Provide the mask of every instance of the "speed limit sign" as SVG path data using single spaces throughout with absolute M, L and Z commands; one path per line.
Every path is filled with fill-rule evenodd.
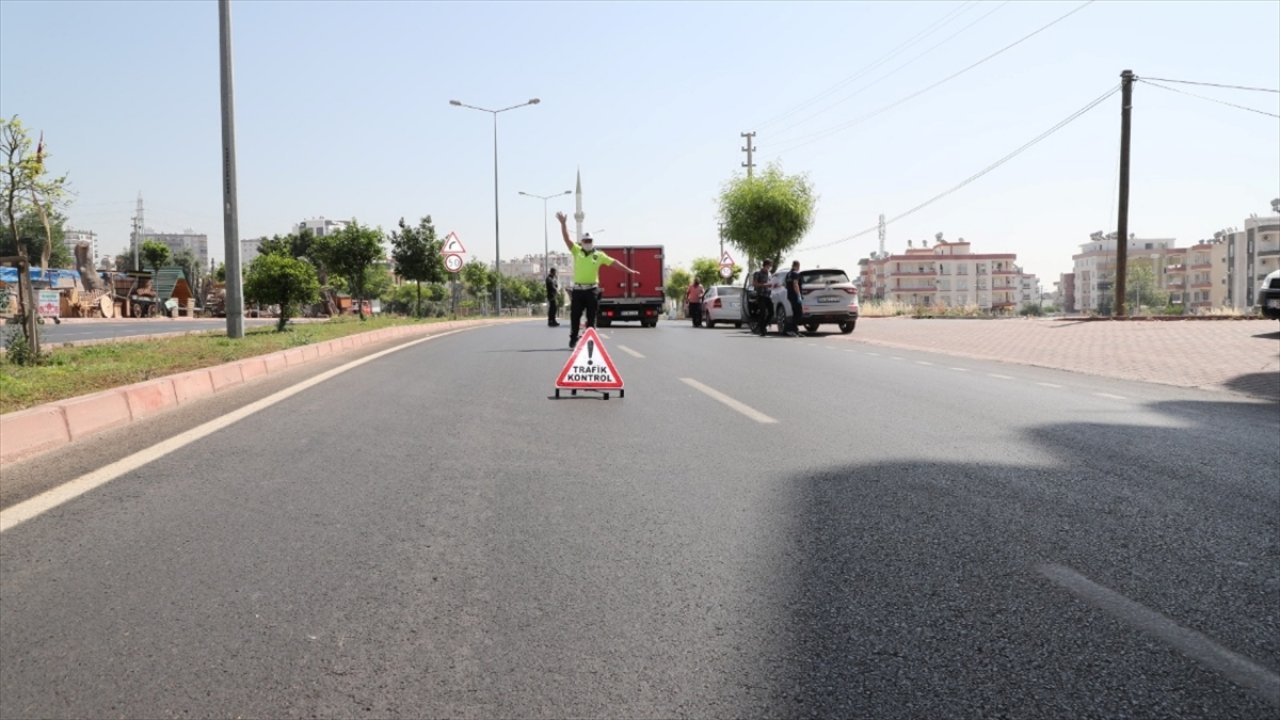
M 733 268 L 729 266 L 722 266 L 719 271 L 719 273 L 722 278 L 727 280 L 731 278 L 733 273 Z
M 458 273 L 462 268 L 464 263 L 462 258 L 460 255 L 451 253 L 446 255 L 444 259 L 444 263 L 447 270 L 452 273 Z

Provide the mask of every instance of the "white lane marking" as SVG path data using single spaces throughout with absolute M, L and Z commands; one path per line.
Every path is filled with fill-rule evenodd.
M 1038 382 L 1037 385 L 1045 387 L 1059 389 L 1063 387 L 1063 386 L 1056 384 L 1044 382 Z
M 865 354 L 869 356 L 875 357 L 879 357 L 880 355 L 879 353 L 871 352 L 866 352 Z
M 931 366 L 934 364 L 933 363 L 926 361 L 914 361 L 919 365 L 927 366 Z
M 1274 706 L 1280 707 L 1280 676 L 1225 648 L 1199 632 L 1180 626 L 1169 618 L 1103 586 L 1097 584 L 1069 568 L 1055 564 L 1045 564 L 1038 568 L 1039 572 L 1051 581 L 1100 609 L 1161 640 L 1210 669 L 1219 672 L 1237 684 L 1254 690 Z
M 902 361 L 903 359 L 902 357 L 896 356 L 891 356 L 889 357 L 893 360 Z
M 959 372 L 966 372 L 970 371 L 966 368 L 956 367 L 950 367 L 949 369 Z
M 624 345 L 617 345 L 618 348 L 636 358 L 643 359 L 646 357 L 644 355 Z
M 245 418 L 342 373 L 391 353 L 431 340 L 464 331 L 460 329 L 422 338 L 366 356 L 325 372 L 156 444 L 8 508 L 0 511 L 0 534 L 5 531 L 160 458 L 208 436 Z
M 1095 392 L 1093 395 L 1104 398 L 1119 400 L 1127 400 L 1127 398 L 1123 396 L 1112 394 L 1107 393 Z
M 765 424 L 777 423 L 777 420 L 758 411 L 692 378 L 681 378 L 681 381 L 693 388 L 724 404 L 734 410 L 760 423 Z
M 988 376 L 993 378 L 1011 380 L 1015 378 L 1006 375 L 991 373 L 987 373 Z

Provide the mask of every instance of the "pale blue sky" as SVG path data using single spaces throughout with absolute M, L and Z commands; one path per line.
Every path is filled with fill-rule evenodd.
M 355 218 L 390 230 L 399 218 L 432 214 L 440 231 L 456 231 L 474 256 L 493 260 L 492 124 L 489 115 L 449 106 L 449 99 L 497 109 L 539 96 L 542 104 L 502 114 L 499 121 L 502 257 L 543 252 L 542 202 L 516 195 L 572 189 L 575 169 L 582 168 L 588 229 L 604 228 L 602 244 L 662 243 L 676 264 L 717 253 L 715 197 L 745 158 L 738 133 L 755 129 L 759 163 L 780 160 L 787 173 L 808 173 L 819 195 L 816 222 L 795 256 L 806 265 L 854 266 L 878 245 L 875 233 L 830 245 L 917 205 L 981 170 L 1114 87 L 1125 67 L 1141 76 L 1280 88 L 1280 2 L 1098 2 L 950 82 L 835 134 L 798 147 L 795 141 L 866 116 L 961 69 L 1080 6 L 1081 2 L 564 3 L 276 2 L 240 0 L 232 4 L 241 235 L 284 233 L 302 217 Z M 125 247 L 137 193 L 143 193 L 149 227 L 206 232 L 214 257 L 222 257 L 217 3 L 210 1 L 89 2 L 0 0 L 0 112 L 45 133 L 55 171 L 68 172 L 77 196 L 69 212 L 73 226 L 96 231 L 105 252 Z M 909 239 L 966 238 L 977 252 L 1013 252 L 1050 287 L 1094 229 L 1114 230 L 1120 99 L 1119 94 L 982 179 L 888 228 L 888 250 L 901 250 Z M 1280 192 L 1280 120 L 1139 84 L 1135 85 L 1131 230 L 1144 237 L 1176 237 L 1182 246 L 1268 209 Z M 1280 95 L 1178 85 L 1182 89 L 1279 114 Z M 778 119 L 915 38 L 914 44 L 800 112 Z M 572 212 L 572 196 L 550 206 Z

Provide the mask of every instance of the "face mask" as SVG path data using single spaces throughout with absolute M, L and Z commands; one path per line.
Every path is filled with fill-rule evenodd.
M 594 245 L 587 243 L 582 244 L 582 250 L 586 253 L 592 253 L 594 250 Z

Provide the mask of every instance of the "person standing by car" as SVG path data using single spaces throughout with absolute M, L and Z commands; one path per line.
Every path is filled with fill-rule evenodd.
M 772 313 L 771 287 L 772 279 L 772 261 L 766 258 L 762 262 L 761 268 L 753 274 L 752 279 L 753 288 L 756 298 L 756 308 L 759 315 L 759 333 L 763 338 L 767 333 L 767 329 Z
M 799 260 L 794 260 L 785 278 L 785 284 L 790 311 L 787 324 L 786 335 L 795 337 L 800 335 L 799 326 L 803 309 L 802 300 L 800 265 Z
M 595 251 L 593 240 L 588 232 L 584 235 L 580 244 L 571 241 L 567 227 L 567 214 L 558 211 L 555 216 L 560 223 L 563 241 L 574 258 L 573 275 L 570 297 L 571 302 L 570 317 L 571 333 L 569 345 L 570 349 L 575 349 L 579 336 L 580 323 L 585 310 L 587 328 L 594 328 L 598 309 L 599 289 L 599 270 L 601 266 L 616 265 L 627 273 L 636 274 L 636 270 L 630 268 L 604 253 Z
M 686 294 L 686 300 L 688 307 L 688 312 L 694 326 L 699 327 L 702 323 L 702 304 L 704 296 L 704 290 L 700 283 L 699 279 L 695 277 Z
M 559 295 L 559 291 L 556 268 L 552 267 L 548 272 L 545 280 L 548 309 L 548 325 L 552 327 L 560 326 L 556 318 Z

